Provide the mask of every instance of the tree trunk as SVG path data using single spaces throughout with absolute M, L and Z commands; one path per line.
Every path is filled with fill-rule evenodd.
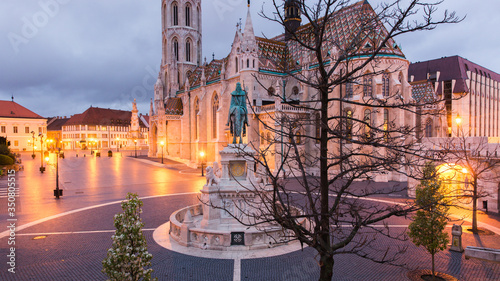
M 323 254 L 320 259 L 320 276 L 319 281 L 331 281 L 333 276 L 333 269 L 334 261 L 333 256 L 331 256 L 327 254 Z
M 477 233 L 478 232 L 477 223 L 477 179 L 474 179 L 473 190 L 474 188 L 473 193 L 472 200 L 473 205 L 472 224 L 472 231 L 473 233 Z
M 434 258 L 435 254 L 433 252 L 432 257 L 432 274 L 434 280 L 435 278 L 435 262 Z

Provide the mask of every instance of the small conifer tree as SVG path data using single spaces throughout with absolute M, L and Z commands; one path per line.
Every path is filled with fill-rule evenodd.
M 435 265 L 434 258 L 436 253 L 445 249 L 449 240 L 448 235 L 444 230 L 447 224 L 448 208 L 445 197 L 441 191 L 441 182 L 436 172 L 436 168 L 433 163 L 429 162 L 425 166 L 423 172 L 424 178 L 421 182 L 416 191 L 416 205 L 420 208 L 416 213 L 414 220 L 409 226 L 409 236 L 416 246 L 422 246 L 432 255 L 432 271 L 433 279 L 435 276 Z
M 146 240 L 142 232 L 143 224 L 140 217 L 140 213 L 142 213 L 142 201 L 138 198 L 137 194 L 128 193 L 127 200 L 121 203 L 122 208 L 124 212 L 119 214 L 115 215 L 114 220 L 116 231 L 112 237 L 113 241 L 112 247 L 108 250 L 106 259 L 103 260 L 103 272 L 108 275 L 109 280 L 128 280 L 132 281 L 139 280 L 157 280 L 151 278 L 152 268 L 144 269 L 151 266 L 152 255 L 148 253 Z

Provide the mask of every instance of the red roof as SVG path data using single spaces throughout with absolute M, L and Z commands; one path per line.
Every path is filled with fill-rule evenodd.
M 24 107 L 13 101 L 6 101 L 0 100 L 0 117 L 9 118 L 26 118 L 41 119 L 45 119 L 45 118 L 39 115 Z
M 81 114 L 75 114 L 68 120 L 64 126 L 73 125 L 99 125 L 106 126 L 110 125 L 121 126 L 126 126 L 130 125 L 131 119 L 131 111 L 116 110 L 112 109 L 108 109 L 93 107 L 91 107 Z

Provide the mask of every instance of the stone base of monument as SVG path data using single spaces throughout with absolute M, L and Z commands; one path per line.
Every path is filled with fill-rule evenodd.
M 221 166 L 220 173 L 216 163 L 213 167 L 207 168 L 207 183 L 201 191 L 200 199 L 201 203 L 178 210 L 171 214 L 169 233 L 170 239 L 183 246 L 211 250 L 229 251 L 234 250 L 252 250 L 273 247 L 287 244 L 292 233 L 284 230 L 278 225 L 267 222 L 263 223 L 258 220 L 264 209 L 263 201 L 267 201 L 272 191 L 271 186 L 267 184 L 265 180 L 256 177 L 253 155 L 256 153 L 244 144 L 232 144 L 220 151 L 221 159 Z M 295 213 L 300 214 L 300 210 L 296 208 Z M 300 223 L 305 224 L 307 220 L 303 219 Z

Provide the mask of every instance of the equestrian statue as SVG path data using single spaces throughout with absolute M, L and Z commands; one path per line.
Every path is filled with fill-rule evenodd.
M 246 92 L 243 90 L 240 81 L 236 85 L 236 90 L 231 93 L 231 101 L 230 105 L 228 118 L 228 122 L 225 126 L 230 126 L 230 131 L 233 136 L 233 144 L 237 144 L 236 138 L 239 137 L 239 143 L 242 144 L 242 139 L 246 132 L 246 126 L 249 126 L 247 114 L 248 114 L 246 102 Z

